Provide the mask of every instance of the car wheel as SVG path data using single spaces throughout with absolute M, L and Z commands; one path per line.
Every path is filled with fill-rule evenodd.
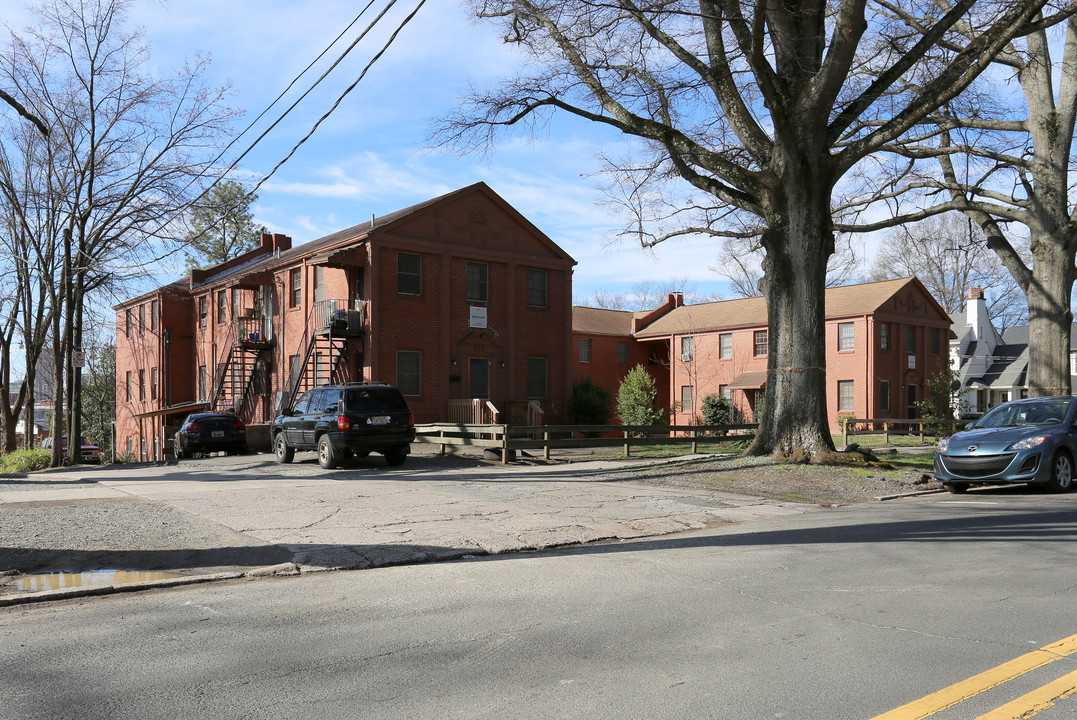
M 390 450 L 385 452 L 386 463 L 391 466 L 399 466 L 403 465 L 406 459 L 407 455 L 403 450 Z
M 966 492 L 968 488 L 968 483 L 944 483 L 943 486 L 948 492 L 957 494 Z
M 324 434 L 319 438 L 317 448 L 319 465 L 325 469 L 331 469 L 335 467 L 337 463 L 335 450 L 330 440 L 328 435 Z
M 1072 488 L 1073 482 L 1073 461 L 1069 454 L 1064 450 L 1058 450 L 1053 457 L 1051 469 L 1051 476 L 1047 487 L 1053 492 L 1067 492 Z
M 181 446 L 177 441 L 174 445 L 174 455 L 177 460 L 184 459 L 184 454 Z
M 274 451 L 275 457 L 278 463 L 290 463 L 294 456 L 294 449 L 288 445 L 283 433 L 282 431 L 275 436 L 274 443 Z

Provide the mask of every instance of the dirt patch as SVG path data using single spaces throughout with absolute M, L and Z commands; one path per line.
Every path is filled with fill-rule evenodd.
M 676 466 L 657 467 L 633 473 L 633 481 L 656 485 L 729 492 L 784 501 L 803 502 L 827 505 L 841 505 L 872 501 L 882 497 L 922 491 L 940 490 L 942 486 L 930 475 L 919 469 L 885 467 L 885 463 L 857 466 L 827 466 L 777 463 L 765 457 L 737 457 L 687 462 Z

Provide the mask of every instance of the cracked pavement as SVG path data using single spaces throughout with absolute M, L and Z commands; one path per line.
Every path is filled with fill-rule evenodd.
M 402 468 L 388 468 L 380 456 L 353 460 L 340 469 L 324 472 L 309 453 L 300 453 L 292 465 L 276 465 L 271 455 L 204 458 L 163 466 L 111 466 L 32 476 L 32 481 L 5 480 L 0 487 L 0 552 L 49 549 L 31 547 L 40 533 L 18 531 L 17 512 L 83 503 L 88 513 L 105 502 L 128 513 L 171 513 L 178 516 L 144 522 L 134 518 L 110 539 L 108 527 L 96 529 L 103 537 L 49 539 L 56 553 L 81 547 L 83 563 L 104 563 L 125 545 L 127 564 L 149 567 L 153 564 L 136 562 L 140 548 L 180 552 L 195 547 L 183 534 L 196 519 L 203 548 L 208 528 L 216 528 L 220 549 L 249 551 L 250 565 L 290 562 L 301 572 L 363 568 L 667 535 L 820 509 L 819 505 L 773 501 L 719 492 L 690 490 L 632 483 L 633 469 L 667 462 L 671 468 L 683 466 L 685 459 L 655 461 L 637 460 L 589 461 L 540 465 L 500 465 L 420 453 L 412 456 Z M 182 559 L 162 554 L 155 568 L 195 573 L 209 564 L 188 557 L 189 566 L 175 567 Z M 211 570 L 247 569 L 241 557 Z M 0 557 L 0 571 L 20 568 Z

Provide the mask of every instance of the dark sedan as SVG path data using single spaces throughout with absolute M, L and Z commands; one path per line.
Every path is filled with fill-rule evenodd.
M 225 452 L 230 455 L 248 453 L 246 426 L 234 415 L 222 413 L 196 413 L 189 415 L 175 436 L 174 445 L 174 454 L 177 459 L 194 457 L 197 453 L 218 452 Z
M 963 492 L 972 484 L 1034 483 L 1044 485 L 1056 492 L 1068 492 L 1073 484 L 1074 460 L 1077 455 L 1077 436 L 1074 426 L 1077 403 L 1074 396 L 1025 399 L 1002 404 L 988 412 L 965 429 L 938 443 L 934 463 L 934 475 L 950 492 Z

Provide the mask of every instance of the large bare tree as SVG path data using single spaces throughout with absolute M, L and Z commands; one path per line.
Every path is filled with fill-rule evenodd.
M 80 373 L 68 361 L 70 352 L 82 346 L 83 319 L 89 294 L 140 273 L 156 248 L 182 234 L 178 219 L 216 171 L 217 149 L 222 146 L 236 113 L 225 102 L 230 90 L 205 84 L 206 61 L 198 60 L 165 77 L 150 74 L 149 51 L 140 31 L 125 27 L 129 0 L 45 0 L 35 9 L 35 26 L 12 36 L 9 45 L 0 52 L 0 84 L 13 89 L 50 130 L 44 150 L 18 159 L 24 166 L 44 162 L 47 176 L 61 179 L 50 186 L 63 191 L 52 200 L 55 213 L 46 242 L 59 249 L 56 274 L 45 281 L 52 317 L 51 340 L 57 372 L 56 408 L 68 402 L 68 435 L 77 440 L 80 434 Z M 22 177 L 14 172 L 9 179 L 15 186 L 1 195 L 6 203 L 29 197 L 18 185 Z M 77 452 L 78 442 L 68 443 Z
M 766 405 L 751 452 L 824 463 L 833 457 L 825 393 L 824 291 L 827 262 L 835 247 L 831 207 L 835 184 L 866 157 L 899 138 L 963 90 L 1016 35 L 1026 32 L 1047 2 L 1036 0 L 1008 3 L 960 0 L 948 8 L 929 1 L 904 0 L 870 3 L 866 0 L 701 0 L 697 2 L 613 0 L 471 0 L 477 17 L 500 24 L 507 39 L 529 55 L 531 74 L 505 80 L 498 90 L 477 93 L 443 124 L 437 139 L 474 147 L 488 144 L 502 127 L 543 121 L 548 112 L 561 111 L 602 124 L 637 140 L 645 159 L 629 163 L 644 179 L 625 185 L 648 195 L 676 176 L 693 188 L 699 228 L 715 229 L 719 217 L 739 234 L 746 227 L 758 233 L 766 255 L 762 282 L 771 332 Z M 911 32 L 887 10 L 895 2 L 920 17 L 924 32 Z M 971 41 L 959 32 L 964 23 L 979 30 Z
M 983 230 L 987 246 L 995 252 L 1027 300 L 1029 331 L 1029 390 L 1034 396 L 1071 393 L 1069 354 L 1073 317 L 1071 298 L 1077 273 L 1077 201 L 1072 194 L 1074 130 L 1077 116 L 1077 22 L 1072 18 L 1052 31 L 1049 23 L 1039 23 L 1000 50 L 991 73 L 985 73 L 964 95 L 941 107 L 918 132 L 889 148 L 907 164 L 896 168 L 900 180 L 870 195 L 874 201 L 921 193 L 918 205 L 907 203 L 889 222 L 914 220 L 945 210 L 963 211 Z M 907 13 L 894 13 L 914 33 L 922 28 L 917 17 Z M 965 39 L 974 36 L 970 25 L 957 26 Z

